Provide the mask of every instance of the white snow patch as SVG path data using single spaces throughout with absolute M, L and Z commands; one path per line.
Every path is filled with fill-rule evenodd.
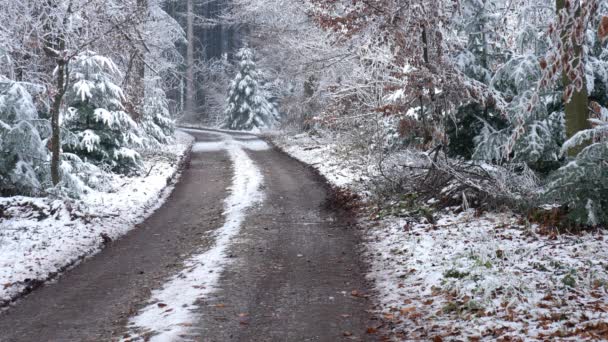
M 193 153 L 206 152 L 212 152 L 219 151 L 227 149 L 227 142 L 225 141 L 220 141 L 216 142 L 198 142 L 193 145 L 193 150 L 192 148 Z
M 225 223 L 215 234 L 216 239 L 215 244 L 211 249 L 188 259 L 185 263 L 185 269 L 173 277 L 160 289 L 153 291 L 149 305 L 140 311 L 138 315 L 132 318 L 129 325 L 131 331 L 129 341 L 143 339 L 151 341 L 168 341 L 183 340 L 187 336 L 191 336 L 193 340 L 197 338 L 196 334 L 190 331 L 190 326 L 197 322 L 196 302 L 215 291 L 222 270 L 230 261 L 226 254 L 227 250 L 232 239 L 237 236 L 244 221 L 247 210 L 263 200 L 263 195 L 260 189 L 263 181 L 262 173 L 243 149 L 243 145 L 227 134 L 208 132 L 219 136 L 224 140 L 213 145 L 202 143 L 195 145 L 196 151 L 211 151 L 215 148 L 222 146 L 226 149 L 234 165 L 233 183 L 230 196 L 225 200 Z M 150 339 L 146 339 L 148 335 L 153 335 Z
M 307 134 L 299 134 L 294 136 L 279 136 L 273 137 L 274 142 L 286 153 L 294 158 L 314 167 L 332 184 L 338 187 L 352 186 L 356 183 L 368 179 L 362 169 L 364 163 L 360 161 L 353 163 L 344 163 L 344 156 L 349 152 L 343 151 L 332 141 L 320 138 L 314 138 Z
M 243 139 L 240 137 L 233 137 L 228 134 L 221 132 L 205 131 L 205 133 L 213 134 L 224 139 L 220 141 L 200 142 L 195 143 L 193 147 L 193 152 L 197 153 L 200 152 L 212 152 L 224 150 L 233 145 L 243 149 L 254 151 L 265 151 L 271 149 L 270 145 L 264 141 L 254 136 Z
M 265 151 L 270 149 L 271 148 L 265 141 L 261 140 L 252 140 L 250 141 L 238 141 L 239 145 L 244 148 L 249 150 L 256 151 Z

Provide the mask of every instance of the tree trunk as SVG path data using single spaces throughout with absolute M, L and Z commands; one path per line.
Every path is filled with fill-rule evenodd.
M 588 91 L 583 81 L 583 86 L 580 91 L 575 88 L 569 102 L 565 103 L 566 137 L 570 138 L 578 132 L 589 128 L 590 126 L 588 119 L 589 113 L 589 106 Z M 582 46 L 578 45 L 574 45 L 574 57 L 577 61 L 573 66 L 573 68 L 577 68 L 579 63 L 582 63 Z M 565 88 L 571 85 L 571 81 L 564 69 L 562 77 L 563 86 Z M 566 0 L 556 0 L 556 7 L 558 15 L 565 6 Z M 569 156 L 575 156 L 585 147 L 583 146 L 567 151 Z M 564 46 L 566 46 L 567 40 L 572 38 L 567 34 L 563 34 Z M 570 27 L 564 28 L 564 32 L 570 31 Z M 577 1 L 577 4 L 571 4 L 571 6 L 580 6 Z M 580 12 L 580 7 L 577 13 L 578 15 Z
M 50 111 L 51 119 L 51 176 L 51 180 L 54 186 L 60 183 L 61 179 L 60 169 L 61 151 L 60 114 L 62 102 L 68 86 L 69 78 L 67 75 L 68 71 L 68 61 L 63 54 L 66 49 L 66 43 L 63 28 L 67 26 L 69 17 L 72 10 L 72 0 L 68 4 L 67 12 L 60 25 L 56 24 L 58 19 L 56 11 L 58 7 L 56 0 L 46 0 L 47 14 L 50 19 L 48 24 L 44 26 L 45 32 L 46 44 L 44 50 L 47 56 L 53 59 L 56 65 L 56 77 L 55 82 L 56 92 L 53 98 Z
M 59 122 L 61 105 L 64 97 L 67 86 L 66 81 L 66 76 L 67 62 L 60 57 L 57 60 L 57 73 L 56 84 L 57 92 L 54 97 L 51 109 L 51 126 L 52 130 L 51 141 L 51 150 L 52 154 L 51 163 L 51 179 L 54 186 L 56 186 L 61 180 L 61 176 L 59 171 L 60 161 L 61 146 L 60 127 Z
M 144 48 L 143 46 L 139 46 L 134 62 L 134 82 L 133 86 L 135 105 L 135 114 L 133 118 L 136 121 L 140 121 L 143 108 L 145 93 L 145 68 L 146 70 Z M 140 26 L 143 30 L 147 19 L 148 9 L 148 0 L 137 0 L 137 8 L 140 18 Z
M 194 34 L 193 19 L 194 17 L 193 0 L 187 0 L 187 41 L 188 39 L 186 61 L 187 65 L 186 76 L 186 97 L 185 110 L 187 117 L 191 118 L 194 116 L 195 106 L 195 96 L 194 73 Z

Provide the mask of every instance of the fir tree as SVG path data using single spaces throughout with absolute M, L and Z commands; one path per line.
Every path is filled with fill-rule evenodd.
M 568 150 L 578 147 L 582 147 L 581 152 L 567 164 L 561 168 L 551 176 L 545 196 L 549 200 L 568 208 L 572 220 L 577 223 L 591 225 L 608 224 L 608 109 L 593 102 L 594 114 L 598 117 L 590 120 L 593 128 L 578 132 L 563 145 L 561 154 L 566 154 Z
M 165 92 L 160 85 L 160 79 L 147 78 L 145 84 L 146 84 L 144 104 L 143 109 L 143 115 L 141 125 L 146 135 L 146 145 L 149 147 L 156 147 L 162 144 L 166 144 L 170 142 L 175 131 L 175 122 L 171 119 L 171 115 L 169 109 L 169 103 Z
M 239 59 L 238 72 L 230 87 L 226 111 L 225 110 L 226 120 L 223 126 L 225 128 L 237 130 L 251 130 L 269 128 L 273 126 L 277 121 L 278 117 L 278 112 L 276 106 L 261 85 L 263 80 L 255 65 L 253 51 L 248 48 L 243 48 L 235 55 Z
M 499 19 L 495 14 L 498 7 L 496 0 L 463 0 L 461 3 L 461 19 L 459 23 L 460 29 L 466 37 L 467 41 L 466 48 L 456 58 L 456 64 L 467 76 L 485 84 L 489 84 L 492 77 L 491 70 L 493 66 L 504 52 L 498 50 L 498 45 L 494 42 L 499 39 L 496 33 L 497 28 L 499 25 Z
M 493 70 L 508 57 L 509 52 L 501 47 L 501 39 L 497 31 L 500 25 L 500 18 L 495 14 L 499 6 L 499 0 L 462 0 L 460 4 L 460 15 L 455 21 L 460 33 L 466 42 L 465 48 L 457 54 L 454 60 L 455 65 L 466 77 L 485 88 L 490 88 L 493 76 Z M 470 159 L 475 147 L 474 138 L 481 133 L 485 123 L 489 123 L 495 128 L 504 128 L 504 121 L 498 114 L 493 101 L 482 101 L 478 99 L 460 105 L 455 112 L 446 122 L 446 132 L 449 138 L 448 153 L 452 156 L 460 156 Z M 496 92 L 495 96 L 502 96 Z
M 553 167 L 560 157 L 559 150 L 565 139 L 565 131 L 563 109 L 560 91 L 547 91 L 538 95 L 536 88 L 542 75 L 537 57 L 532 54 L 523 56 L 514 56 L 497 70 L 491 82 L 491 86 L 505 99 L 509 101 L 505 109 L 507 126 L 499 128 L 487 121 L 483 122 L 485 126 L 475 140 L 475 150 L 473 154 L 473 159 L 493 161 L 502 161 L 509 159 L 518 162 L 525 162 L 537 170 Z
M 49 160 L 49 154 L 44 142 L 37 128 L 38 125 L 48 125 L 48 121 L 38 119 L 38 114 L 31 95 L 21 83 L 0 79 L 0 192 L 11 195 L 16 194 L 34 195 L 41 193 L 48 184 L 50 177 L 48 166 Z
M 116 66 L 110 59 L 91 52 L 85 52 L 76 57 L 71 65 L 70 80 L 72 86 L 66 94 L 66 102 L 69 108 L 64 115 L 64 126 L 70 133 L 64 137 L 63 147 L 65 151 L 76 155 L 101 166 L 106 166 L 117 172 L 126 173 L 140 169 L 141 165 L 140 155 L 131 147 L 143 145 L 139 127 L 124 110 L 122 103 L 124 96 L 120 87 L 115 84 L 113 75 L 120 73 Z

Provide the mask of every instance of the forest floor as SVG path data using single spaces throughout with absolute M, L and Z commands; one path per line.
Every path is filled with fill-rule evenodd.
M 377 302 L 373 312 L 382 319 L 369 332 L 377 331 L 385 339 L 398 341 L 407 340 L 459 341 L 466 340 L 539 341 L 559 339 L 576 341 L 608 339 L 608 238 L 603 230 L 574 234 L 563 234 L 556 230 L 530 223 L 524 218 L 507 211 L 485 213 L 453 207 L 421 215 L 410 215 L 416 205 L 407 194 L 384 203 L 380 208 L 372 202 L 373 185 L 369 180 L 380 178 L 364 153 L 328 138 L 301 134 L 270 136 L 276 145 L 295 158 L 314 167 L 348 198 L 359 198 L 359 224 L 364 230 L 364 251 L 370 267 L 368 278 L 374 285 L 373 289 Z M 408 163 L 406 154 L 401 164 Z
M 246 341 L 304 341 L 373 340 L 377 337 L 367 331 L 377 323 L 370 320 L 370 293 L 365 277 L 367 271 L 358 254 L 360 239 L 349 213 L 332 207 L 329 187 L 312 169 L 280 152 L 255 136 L 217 131 L 187 131 L 196 138 L 190 163 L 164 204 L 147 219 L 125 235 L 107 242 L 104 249 L 57 279 L 19 300 L 0 315 L 0 341 L 89 341 L 112 340 L 135 341 L 143 340 Z

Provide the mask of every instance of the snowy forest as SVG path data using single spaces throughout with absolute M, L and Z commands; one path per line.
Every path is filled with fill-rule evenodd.
M 0 0 L 0 341 L 80 340 L 161 341 L 237 340 L 482 341 L 608 340 L 608 9 L 608 0 L 49 0 Z

